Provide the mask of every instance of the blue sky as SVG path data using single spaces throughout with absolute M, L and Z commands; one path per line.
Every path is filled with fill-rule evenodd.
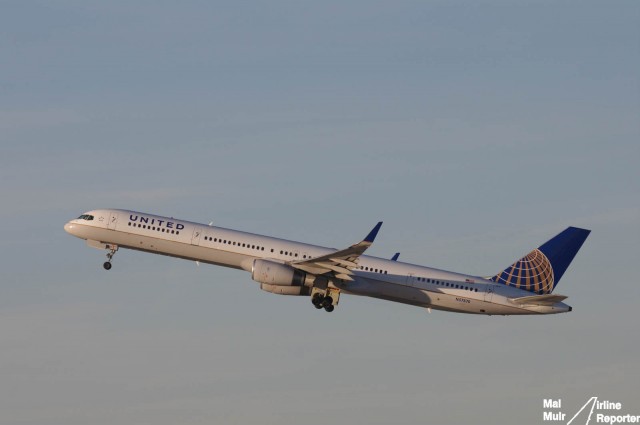
M 628 413 L 640 413 L 637 324 L 639 291 L 634 270 L 640 235 L 640 89 L 640 6 L 635 2 L 444 2 L 188 2 L 6 1 L 0 5 L 0 172 L 3 270 L 0 303 L 0 423 L 43 424 L 177 423 L 298 424 L 302 423 L 407 424 L 541 424 L 543 398 L 562 397 L 567 409 L 579 408 L 591 395 L 622 402 Z M 333 247 L 347 246 L 363 237 L 379 219 L 385 223 L 370 253 L 385 258 L 400 250 L 404 261 L 489 276 L 571 224 L 594 230 L 556 291 L 569 297 L 573 313 L 547 317 L 508 318 L 459 315 L 346 296 L 333 314 L 319 314 L 305 298 L 280 297 L 262 292 L 246 273 L 134 252 L 118 252 L 111 272 L 102 271 L 103 254 L 62 232 L 63 223 L 85 211 L 103 206 L 141 210 Z

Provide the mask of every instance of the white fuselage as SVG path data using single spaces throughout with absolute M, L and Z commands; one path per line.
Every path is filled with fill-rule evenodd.
M 337 251 L 329 248 L 165 217 L 125 210 L 91 210 L 92 220 L 77 219 L 69 221 L 64 227 L 68 233 L 86 240 L 90 246 L 105 248 L 111 245 L 244 270 L 251 272 L 254 259 L 266 259 L 284 263 L 322 256 Z M 570 307 L 560 302 L 550 306 L 517 304 L 509 300 L 532 294 L 523 290 L 495 283 L 485 278 L 456 273 L 369 256 L 361 255 L 352 281 L 335 280 L 330 283 L 344 293 L 374 297 L 423 307 L 457 312 L 492 315 L 539 314 L 559 313 L 570 311 Z

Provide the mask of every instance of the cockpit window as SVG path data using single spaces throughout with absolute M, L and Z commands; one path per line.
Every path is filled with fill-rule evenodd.
M 77 218 L 79 219 L 85 220 L 89 221 L 94 219 L 94 216 L 90 215 L 82 215 Z

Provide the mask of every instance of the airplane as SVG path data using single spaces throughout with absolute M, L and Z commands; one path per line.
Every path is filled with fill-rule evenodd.
M 111 270 L 114 254 L 121 248 L 158 254 L 248 271 L 263 291 L 284 295 L 309 296 L 314 307 L 331 313 L 338 304 L 341 294 L 366 296 L 425 308 L 452 312 L 488 315 L 526 315 L 572 312 L 572 307 L 562 302 L 568 297 L 552 293 L 568 267 L 590 233 L 590 230 L 569 227 L 492 277 L 483 277 L 451 272 L 398 261 L 399 252 L 390 259 L 363 255 L 373 243 L 382 225 L 379 221 L 363 240 L 344 249 L 335 249 L 240 231 L 156 215 L 120 209 L 99 209 L 85 213 L 63 225 L 66 232 L 84 240 L 91 247 L 107 250 L 107 260 L 103 265 L 105 270 Z

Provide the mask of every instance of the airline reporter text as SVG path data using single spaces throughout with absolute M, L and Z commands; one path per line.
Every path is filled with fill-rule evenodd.
M 629 415 L 631 414 L 623 415 L 607 415 L 599 413 L 596 416 L 596 422 L 599 423 L 615 424 L 618 423 L 640 423 L 640 415 Z

